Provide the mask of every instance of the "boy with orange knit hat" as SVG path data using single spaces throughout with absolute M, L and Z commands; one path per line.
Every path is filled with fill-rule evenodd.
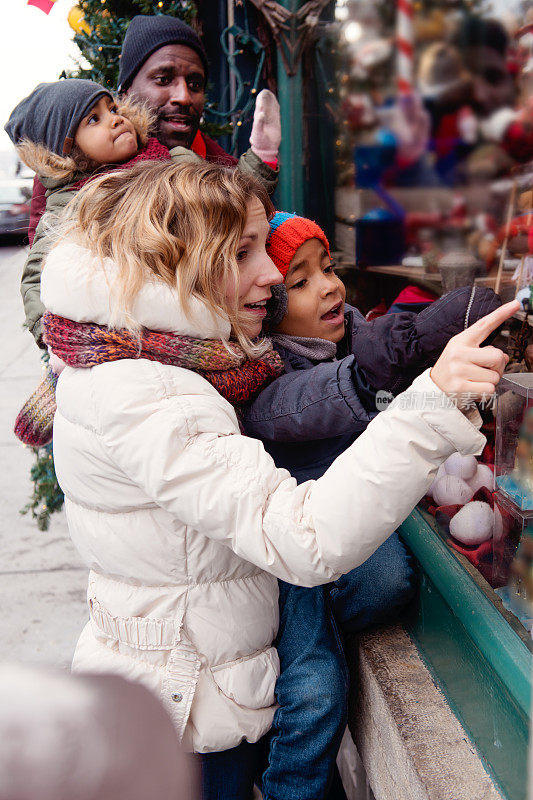
M 366 427 L 379 410 L 380 401 L 407 388 L 415 376 L 435 362 L 450 338 L 502 303 L 492 290 L 482 287 L 466 287 L 451 292 L 420 313 L 389 314 L 367 323 L 358 310 L 345 304 L 346 290 L 337 273 L 326 234 L 314 221 L 280 211 L 271 220 L 267 251 L 284 278 L 284 284 L 272 287 L 274 297 L 268 313 L 268 332 L 284 362 L 285 373 L 263 390 L 244 415 L 245 432 L 262 440 L 278 466 L 287 468 L 298 482 L 319 478 Z M 277 643 L 282 670 L 276 689 L 279 708 L 275 715 L 269 762 L 263 777 L 263 798 L 286 798 L 285 789 L 290 782 L 294 797 L 312 799 L 345 796 L 334 763 L 347 721 L 347 669 L 339 632 L 358 633 L 372 625 L 393 620 L 414 594 L 415 580 L 408 553 L 395 532 L 366 562 L 327 587 L 306 588 L 280 583 L 280 624 Z

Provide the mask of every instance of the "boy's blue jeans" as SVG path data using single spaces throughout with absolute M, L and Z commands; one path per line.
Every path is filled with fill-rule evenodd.
M 236 747 L 228 750 L 196 756 L 201 768 L 201 800 L 252 800 L 253 788 L 264 766 L 268 743 L 268 735 L 257 743 L 251 744 L 245 741 Z
M 395 533 L 363 564 L 332 584 L 309 589 L 279 582 L 280 626 L 276 642 L 281 664 L 281 673 L 275 688 L 279 706 L 274 718 L 268 765 L 262 779 L 263 800 L 337 800 L 344 796 L 335 774 L 335 761 L 347 721 L 348 672 L 340 633 L 358 633 L 371 626 L 392 620 L 413 596 L 415 589 L 414 574 L 407 551 Z

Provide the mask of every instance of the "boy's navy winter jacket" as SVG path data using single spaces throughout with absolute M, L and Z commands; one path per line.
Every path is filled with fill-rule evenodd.
M 407 388 L 416 376 L 436 361 L 449 339 L 501 305 L 501 300 L 492 290 L 485 287 L 464 287 L 448 293 L 418 314 L 407 312 L 385 315 L 368 323 L 357 309 L 345 306 L 346 335 L 338 347 L 336 359 L 318 362 L 292 352 L 276 344 L 285 366 L 285 373 L 264 389 L 245 412 L 244 425 L 247 434 L 262 440 L 278 467 L 285 467 L 299 482 L 320 477 L 337 457 L 355 440 L 377 413 L 376 392 L 383 390 L 395 395 Z

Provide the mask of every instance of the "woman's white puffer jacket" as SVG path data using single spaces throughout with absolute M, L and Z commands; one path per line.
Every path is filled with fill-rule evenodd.
M 195 372 L 142 359 L 110 362 L 88 369 L 65 368 L 58 381 L 54 439 L 55 466 L 63 490 L 70 534 L 90 570 L 88 596 L 90 620 L 80 637 L 74 659 L 75 670 L 118 673 L 148 685 L 164 702 L 186 747 L 200 753 L 232 748 L 243 740 L 256 741 L 269 729 L 275 708 L 274 688 L 280 665 L 272 644 L 278 626 L 277 579 L 310 586 L 330 581 L 364 561 L 402 522 L 427 489 L 440 463 L 455 450 L 465 454 L 480 453 L 485 440 L 475 426 L 447 400 L 426 373 L 371 423 L 366 431 L 319 480 L 298 485 L 286 470 L 277 469 L 259 441 L 241 435 L 234 409 L 208 382 Z M 47 310 L 75 320 L 109 324 L 113 263 L 106 263 L 106 273 L 88 251 L 66 240 L 53 249 L 43 270 L 41 294 Z M 189 318 L 184 315 L 176 293 L 160 282 L 147 282 L 137 299 L 133 315 L 146 327 L 208 338 L 229 336 L 228 321 L 211 315 L 199 300 L 193 302 Z

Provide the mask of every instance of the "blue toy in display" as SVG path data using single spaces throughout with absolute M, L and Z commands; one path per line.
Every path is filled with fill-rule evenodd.
M 505 492 L 521 510 L 533 510 L 533 408 L 527 408 L 519 432 L 517 440 L 514 464 L 514 468 L 511 472 L 497 477 L 496 481 L 498 488 Z
M 399 264 L 405 252 L 404 211 L 402 207 L 382 185 L 383 174 L 395 163 L 395 138 L 390 134 L 383 137 L 377 144 L 356 146 L 354 154 L 357 187 L 371 189 L 382 201 L 387 208 L 374 208 L 355 222 L 356 239 L 356 264 L 361 267 Z

